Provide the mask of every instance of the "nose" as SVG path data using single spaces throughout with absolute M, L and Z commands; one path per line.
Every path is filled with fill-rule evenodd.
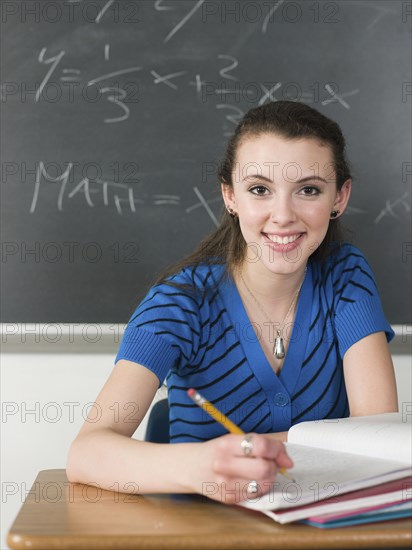
M 296 221 L 296 213 L 294 207 L 292 198 L 288 195 L 284 193 L 277 193 L 271 205 L 271 221 L 279 225 L 286 225 Z

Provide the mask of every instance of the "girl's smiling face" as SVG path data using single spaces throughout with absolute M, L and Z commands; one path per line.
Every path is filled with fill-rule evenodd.
M 222 184 L 222 191 L 226 205 L 231 207 L 238 215 L 241 232 L 247 244 L 247 261 L 258 264 L 258 260 L 270 271 L 278 273 L 291 273 L 305 265 L 308 258 L 322 242 L 328 229 L 331 211 L 338 210 L 343 213 L 350 195 L 351 181 L 347 180 L 339 192 L 337 189 L 332 152 L 329 146 L 313 138 L 286 139 L 276 134 L 265 133 L 245 137 L 238 146 L 232 177 L 233 187 Z

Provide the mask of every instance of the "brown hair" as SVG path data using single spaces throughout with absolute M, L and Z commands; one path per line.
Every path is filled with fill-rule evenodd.
M 336 179 L 337 190 L 341 189 L 344 182 L 351 177 L 349 166 L 345 156 L 345 139 L 338 124 L 325 116 L 315 109 L 302 103 L 290 101 L 278 101 L 264 104 L 247 112 L 237 127 L 227 146 L 225 154 L 218 171 L 220 182 L 233 187 L 232 176 L 238 147 L 245 138 L 266 133 L 274 133 L 287 139 L 310 138 L 317 139 L 331 148 Z M 166 278 L 181 271 L 184 267 L 215 263 L 226 264 L 226 270 L 229 274 L 235 265 L 239 265 L 244 259 L 247 245 L 241 232 L 237 218 L 232 218 L 224 207 L 219 227 L 200 242 L 193 252 L 168 268 L 155 280 L 154 285 L 164 282 Z M 343 235 L 339 219 L 331 219 L 325 238 L 310 257 L 321 262 L 338 249 L 343 240 Z

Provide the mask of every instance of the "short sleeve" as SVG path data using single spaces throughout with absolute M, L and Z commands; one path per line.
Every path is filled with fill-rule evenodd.
M 385 316 L 375 278 L 371 268 L 362 252 L 352 245 L 344 245 L 340 252 L 333 269 L 333 281 L 335 301 L 335 325 L 340 355 L 342 359 L 348 349 L 355 343 L 370 334 L 382 331 L 386 334 L 387 342 L 391 341 L 395 334 Z
M 163 283 L 152 288 L 133 314 L 125 330 L 115 361 L 122 359 L 130 360 L 144 366 L 153 372 L 159 379 L 159 386 L 162 384 L 170 370 L 188 362 L 195 354 L 199 343 L 200 333 L 200 327 L 199 310 L 194 292 L 189 292 L 167 284 Z

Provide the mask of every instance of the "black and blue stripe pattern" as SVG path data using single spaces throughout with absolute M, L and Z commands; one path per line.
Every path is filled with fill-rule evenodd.
M 205 441 L 225 433 L 224 429 L 186 396 L 187 389 L 194 387 L 245 431 L 265 433 L 288 430 L 292 424 L 308 420 L 345 417 L 349 414 L 343 371 L 343 356 L 352 344 L 371 333 L 385 331 L 389 342 L 394 334 L 384 315 L 372 271 L 361 251 L 346 243 L 322 265 L 310 260 L 300 294 L 289 345 L 282 370 L 278 377 L 267 361 L 255 331 L 248 318 L 238 291 L 222 265 L 202 266 L 187 268 L 172 278 L 174 282 L 192 286 L 192 290 L 178 289 L 165 284 L 153 287 L 134 313 L 126 329 L 116 360 L 127 359 L 145 366 L 157 374 L 160 384 L 167 377 L 170 412 L 170 442 Z

